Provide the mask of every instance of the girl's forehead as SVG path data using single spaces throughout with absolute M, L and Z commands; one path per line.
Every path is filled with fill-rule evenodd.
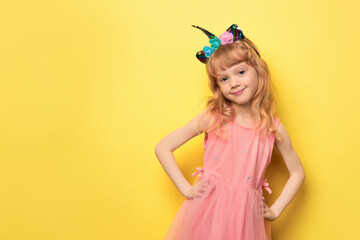
M 226 66 L 222 66 L 218 69 L 216 69 L 216 75 L 219 75 L 224 74 L 228 72 L 230 72 L 239 67 L 245 67 L 249 65 L 246 62 L 242 61 L 241 62 L 233 65 L 229 67 Z

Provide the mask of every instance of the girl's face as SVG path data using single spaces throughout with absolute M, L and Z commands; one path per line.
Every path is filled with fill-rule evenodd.
M 251 100 L 257 90 L 258 86 L 258 76 L 256 70 L 251 66 L 244 62 L 235 65 L 229 68 L 224 71 L 218 72 L 217 79 L 218 84 L 224 96 L 231 101 L 236 105 L 241 106 L 248 106 L 251 102 Z

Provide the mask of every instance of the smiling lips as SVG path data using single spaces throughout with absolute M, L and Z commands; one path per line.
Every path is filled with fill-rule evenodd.
M 232 94 L 237 95 L 238 95 L 242 93 L 243 92 L 245 88 L 243 89 L 238 91 Z

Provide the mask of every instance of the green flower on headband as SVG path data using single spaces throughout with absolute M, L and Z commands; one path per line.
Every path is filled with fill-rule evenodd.
M 214 36 L 214 38 L 210 39 L 209 42 L 211 44 L 211 48 L 214 50 L 215 50 L 221 45 L 221 41 L 218 37 Z
M 207 46 L 204 46 L 203 50 L 205 53 L 205 55 L 208 59 L 210 57 L 214 50 L 211 48 Z

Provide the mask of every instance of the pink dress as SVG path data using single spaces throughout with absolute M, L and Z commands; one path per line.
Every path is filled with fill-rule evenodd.
M 210 132 L 205 132 L 204 145 L 204 159 L 203 168 L 199 166 L 192 176 L 199 175 L 194 182 L 203 181 L 209 183 L 204 193 L 197 193 L 193 199 L 186 199 L 177 213 L 166 235 L 164 240 L 271 240 L 270 222 L 265 219 L 262 209 L 263 188 L 272 193 L 266 178 L 264 179 L 265 170 L 270 162 L 275 139 L 274 135 L 267 135 L 260 140 L 260 134 L 249 128 L 242 126 L 234 119 L 225 125 L 229 129 L 230 137 L 221 138 Z M 280 122 L 279 118 L 273 118 L 277 129 Z

